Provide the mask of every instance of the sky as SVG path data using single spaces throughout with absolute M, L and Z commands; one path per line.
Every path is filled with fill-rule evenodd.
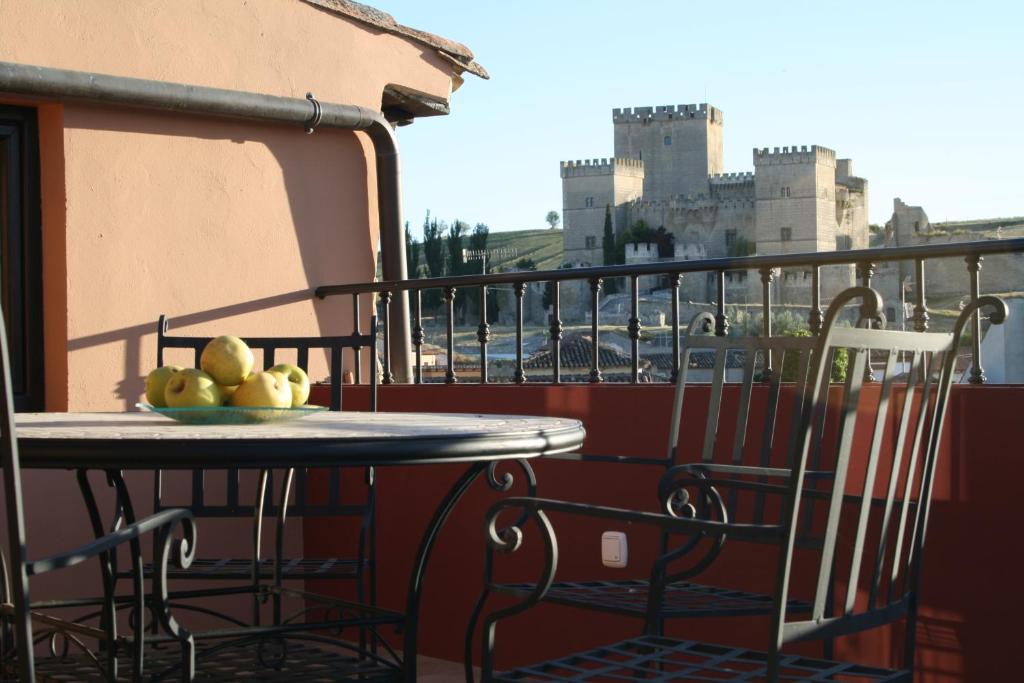
M 894 196 L 925 209 L 932 222 L 1024 215 L 1024 51 L 1019 30 L 1024 23 L 1024 3 L 987 1 L 792 2 L 657 0 L 505 0 L 368 0 L 403 24 L 465 43 L 492 77 L 485 81 L 467 73 L 462 87 L 453 94 L 449 116 L 420 119 L 399 130 L 405 217 L 418 239 L 426 211 L 447 222 L 487 223 L 492 231 L 545 228 L 545 214 L 562 210 L 559 161 L 613 156 L 612 108 L 707 102 L 724 111 L 725 172 L 753 171 L 753 148 L 818 144 L 835 150 L 839 158 L 852 158 L 854 173 L 868 179 L 869 221 L 883 224 L 891 215 Z

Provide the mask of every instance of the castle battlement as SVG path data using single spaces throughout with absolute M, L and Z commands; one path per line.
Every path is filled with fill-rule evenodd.
M 637 177 L 643 177 L 644 173 L 643 161 L 638 159 L 620 158 L 601 158 L 560 162 L 560 173 L 562 178 L 589 176 L 614 175 L 623 175 Z
M 753 149 L 753 157 L 755 166 L 768 165 L 795 164 L 820 164 L 836 167 L 836 152 L 828 148 L 816 145 L 798 147 L 794 145 L 790 147 L 774 147 L 772 151 L 767 148 Z
M 743 184 L 754 182 L 754 172 L 738 172 L 732 173 L 713 174 L 709 176 L 709 180 L 712 185 Z
M 619 108 L 613 109 L 613 123 L 626 123 L 652 121 L 662 121 L 696 119 L 706 119 L 719 124 L 724 122 L 722 111 L 706 103 L 686 104 L 649 107 Z

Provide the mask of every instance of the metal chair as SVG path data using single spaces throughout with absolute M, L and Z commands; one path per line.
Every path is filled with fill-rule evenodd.
M 485 567 L 485 588 L 467 638 L 467 676 L 472 664 L 468 645 L 490 594 L 499 587 L 494 580 L 495 551 L 514 552 L 529 540 L 527 523 L 536 529 L 545 562 L 541 578 L 518 604 L 489 612 L 483 622 L 482 680 L 596 681 L 653 678 L 658 680 L 813 681 L 908 681 L 912 679 L 917 598 L 928 513 L 940 441 L 960 336 L 971 316 L 983 306 L 992 310 L 990 321 L 1000 324 L 1006 317 L 1005 303 L 993 297 L 981 297 L 963 311 L 952 333 L 918 333 L 836 327 L 835 322 L 842 306 L 859 297 L 868 317 L 883 311 L 878 293 L 860 286 L 841 293 L 832 304 L 812 355 L 806 393 L 788 448 L 789 468 L 697 463 L 671 469 L 659 484 L 662 512 L 651 513 L 531 497 L 509 498 L 491 507 L 486 523 L 489 546 Z M 538 604 L 555 585 L 558 551 L 557 536 L 550 516 L 572 515 L 650 525 L 678 541 L 655 560 L 649 575 L 643 636 L 501 673 L 493 671 L 498 622 Z M 773 544 L 779 551 L 774 593 L 770 597 L 771 638 L 761 650 L 665 637 L 657 614 L 673 583 L 714 560 L 727 539 Z M 898 669 L 784 653 L 790 642 L 823 641 L 903 620 L 906 624 L 904 661 Z M 811 547 L 813 581 L 806 584 L 793 580 L 794 553 L 802 532 L 819 540 Z M 845 351 L 850 361 L 840 401 L 829 400 L 829 377 L 837 354 Z M 735 495 L 771 500 L 769 505 L 744 507 L 739 519 L 726 515 L 728 497 Z M 876 389 L 864 380 L 873 358 L 885 364 Z M 680 571 L 673 568 L 685 557 L 691 564 Z M 792 598 L 800 599 L 805 609 L 793 609 Z
M 80 472 L 78 479 L 97 538 L 69 551 L 29 560 L 9 360 L 5 325 L 0 315 L 0 454 L 4 483 L 8 545 L 0 583 L 0 680 L 55 681 L 84 680 L 92 675 L 102 680 L 123 680 L 126 670 L 134 680 L 141 680 L 144 661 L 149 670 L 169 667 L 178 673 L 164 679 L 191 680 L 194 672 L 194 643 L 190 632 L 177 624 L 170 612 L 165 583 L 156 580 L 148 597 L 143 587 L 141 539 L 153 535 L 156 566 L 166 571 L 172 562 L 184 560 L 185 565 L 195 549 L 195 529 L 191 513 L 183 509 L 164 509 L 148 517 L 104 534 L 93 493 L 85 474 Z M 82 606 L 74 601 L 30 601 L 30 578 L 93 561 L 97 561 L 102 581 L 102 598 L 85 600 L 83 604 L 102 604 L 98 626 L 61 616 L 67 609 Z M 139 615 L 145 603 L 170 636 L 152 636 L 138 619 L 126 633 L 120 633 L 116 612 L 119 604 L 132 607 Z M 128 550 L 131 566 L 131 595 L 114 595 L 117 552 Z M 64 652 L 36 661 L 35 645 L 52 637 L 72 647 L 75 652 Z M 108 474 L 111 482 L 120 493 L 124 484 L 117 473 Z M 88 671 L 81 676 L 72 671 Z
M 746 473 L 748 467 L 791 468 L 792 443 L 807 394 L 807 380 L 816 340 L 810 337 L 761 337 L 707 336 L 699 333 L 713 330 L 714 316 L 701 312 L 691 322 L 681 350 L 666 457 L 658 459 L 623 456 L 582 456 L 582 460 L 663 465 L 670 481 L 675 473 L 684 475 L 696 467 L 725 477 Z M 649 581 L 639 578 L 616 580 L 561 580 L 545 591 L 544 600 L 563 605 L 646 619 L 662 625 L 666 619 L 692 617 L 746 616 L 771 613 L 771 596 L 689 581 L 710 566 L 716 555 L 710 555 L 685 572 L 676 572 L 657 603 L 649 602 Z M 740 505 L 751 505 L 755 523 L 764 519 L 766 499 L 762 494 L 745 498 L 735 490 L 722 500 L 705 497 L 672 501 L 676 505 L 698 505 L 703 515 L 715 515 L 720 519 L 735 519 Z M 496 590 L 525 597 L 535 591 L 534 583 L 499 584 Z M 797 546 L 812 546 L 817 542 L 807 528 L 799 528 Z M 679 447 L 685 416 L 687 433 L 698 435 L 692 446 Z M 736 419 L 728 423 L 720 418 L 724 402 L 732 406 Z M 662 549 L 668 549 L 670 534 L 662 534 Z M 792 600 L 790 609 L 805 609 L 809 606 Z M 652 496 L 652 509 L 657 509 L 659 499 Z M 810 477 L 828 474 L 811 472 Z
M 213 478 L 206 470 L 192 470 L 189 498 L 183 503 L 174 500 L 171 504 L 188 508 L 196 518 L 244 518 L 252 521 L 252 556 L 243 558 L 197 557 L 187 571 L 171 572 L 170 578 L 218 582 L 215 588 L 174 591 L 175 607 L 213 613 L 208 607 L 179 601 L 244 592 L 253 593 L 252 623 L 260 624 L 261 603 L 272 600 L 274 625 L 300 618 L 315 601 L 307 592 L 284 588 L 285 581 L 332 580 L 351 582 L 355 587 L 357 603 L 376 605 L 376 528 L 375 513 L 376 491 L 373 468 L 366 468 L 360 497 L 343 490 L 341 472 L 336 469 L 322 473 L 327 481 L 326 500 L 318 500 L 313 490 L 310 470 L 299 468 L 281 472 L 279 496 L 274 499 L 273 471 L 261 471 L 251 500 L 244 497 L 240 470 L 225 471 L 223 490 L 211 490 Z M 308 372 L 310 351 L 326 351 L 329 363 L 330 410 L 342 410 L 343 350 L 351 349 L 358 379 L 362 348 L 374 355 L 376 344 L 376 318 L 372 317 L 369 333 L 322 337 L 248 337 L 243 339 L 254 352 L 261 352 L 264 369 L 275 365 L 281 351 L 295 351 L 296 365 Z M 286 558 L 284 546 L 288 518 L 329 517 L 354 519 L 359 525 L 355 556 Z M 169 320 L 161 314 L 158 322 L 157 364 L 163 366 L 167 349 L 191 349 L 196 367 L 209 338 L 168 335 Z M 275 544 L 272 557 L 263 557 L 263 529 L 268 516 L 276 518 Z M 154 482 L 154 510 L 166 509 L 165 475 L 157 471 Z M 301 598 L 305 604 L 296 615 L 282 615 L 282 596 L 286 593 Z M 377 372 L 370 372 L 370 411 L 377 411 Z M 242 623 L 227 614 L 217 614 L 237 626 Z

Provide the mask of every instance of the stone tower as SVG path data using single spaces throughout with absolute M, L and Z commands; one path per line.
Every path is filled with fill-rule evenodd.
M 754 149 L 753 158 L 755 169 L 755 226 L 757 252 L 762 254 L 831 251 L 836 249 L 836 156 L 833 150 L 818 146 L 766 149 Z
M 703 103 L 699 105 L 685 105 L 613 109 L 615 158 L 642 159 L 645 170 L 643 196 L 650 200 L 667 199 L 676 195 L 695 196 L 708 193 L 708 175 L 723 173 L 723 116 L 721 110 Z
M 560 166 L 563 194 L 563 221 L 564 259 L 572 264 L 584 263 L 603 266 L 602 242 L 606 207 L 611 206 L 613 229 L 617 234 L 624 228 L 626 221 L 626 204 L 642 195 L 645 172 L 643 162 L 635 159 L 594 159 L 594 160 L 562 162 Z

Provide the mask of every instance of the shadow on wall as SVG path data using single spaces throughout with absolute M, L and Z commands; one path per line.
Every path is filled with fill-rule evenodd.
M 348 131 L 322 130 L 308 137 L 301 128 L 132 110 L 77 106 L 66 111 L 65 124 L 69 130 L 120 132 L 111 160 L 104 165 L 112 175 L 107 181 L 111 193 L 137 192 L 143 198 L 141 209 L 120 200 L 113 219 L 145 218 L 146 211 L 169 212 L 188 226 L 190 219 L 216 221 L 214 237 L 235 248 L 242 261 L 216 266 L 237 280 L 202 296 L 194 284 L 165 287 L 158 262 L 149 263 L 137 272 L 151 280 L 140 285 L 151 290 L 152 308 L 144 311 L 139 299 L 125 305 L 129 315 L 142 322 L 68 340 L 69 353 L 109 344 L 121 344 L 123 377 L 110 385 L 111 393 L 129 409 L 143 392 L 144 378 L 155 358 L 155 326 L 159 313 L 167 313 L 175 329 L 278 308 L 274 318 L 233 325 L 252 329 L 238 334 L 295 334 L 298 327 L 309 328 L 308 311 L 315 315 L 321 334 L 338 334 L 351 332 L 351 303 L 343 296 L 321 302 L 313 297 L 312 288 L 325 282 L 365 281 L 373 278 L 375 242 L 376 187 L 367 187 L 371 176 L 366 157 L 373 154 L 369 142 Z M 310 287 L 267 295 L 265 271 L 275 258 L 279 240 L 298 250 L 299 259 L 283 282 L 305 282 Z M 240 154 L 190 140 L 260 144 L 250 152 Z M 239 302 L 182 312 L 180 306 L 235 298 Z M 133 236 L 124 232 L 119 247 L 137 250 L 154 249 L 154 244 L 131 243 Z M 125 164 L 145 172 L 140 179 L 118 167 L 117 153 L 123 154 Z M 111 299 L 120 294 L 114 273 L 105 286 Z M 156 241 L 172 239 L 155 227 L 143 237 Z M 211 194 L 220 201 L 212 205 L 188 206 L 187 201 L 208 202 Z M 293 232 L 286 237 L 271 231 L 275 223 Z M 182 165 L 195 161 L 197 181 Z M 107 216 L 83 217 L 76 222 L 101 222 Z M 69 218 L 68 238 L 81 227 Z M 191 224 L 185 236 L 198 236 L 200 228 Z M 204 329 L 208 334 L 224 333 L 223 326 Z M 302 301 L 310 302 L 307 308 L 286 308 Z M 279 168 L 268 167 L 266 151 Z M 136 152 L 132 135 L 142 135 Z M 166 144 L 150 136 L 175 138 Z M 271 193 L 279 186 L 284 191 L 279 198 Z M 287 201 L 287 213 L 281 211 L 281 201 Z M 250 290 L 257 298 L 242 298 Z M 110 271 L 120 270 L 107 260 Z M 162 158 L 153 160 L 154 149 Z M 364 304 L 367 319 L 371 307 Z

